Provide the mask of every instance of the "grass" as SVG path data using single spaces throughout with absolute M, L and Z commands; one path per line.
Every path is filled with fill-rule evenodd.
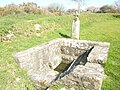
M 25 15 L 21 14 L 22 15 L 15 15 L 0 17 L 0 34 L 4 34 L 8 33 L 9 30 L 14 31 L 15 35 L 12 39 L 12 41 L 8 41 L 0 43 L 0 90 L 35 90 L 35 89 L 31 81 L 27 75 L 26 71 L 22 70 L 12 57 L 15 53 L 29 48 L 57 38 L 70 38 L 71 28 L 71 24 L 73 17 L 74 16 L 53 16 L 33 15 L 34 14 L 29 15 Z M 108 60 L 104 68 L 105 68 L 105 73 L 107 76 L 106 80 L 103 81 L 102 90 L 120 90 L 120 73 L 119 69 L 120 65 L 120 38 L 119 40 L 120 34 L 120 18 L 115 17 L 113 17 L 119 15 L 117 14 L 106 14 L 94 14 L 83 13 L 80 17 L 81 22 L 80 39 L 89 40 L 101 41 L 106 42 L 110 42 L 110 47 Z M 41 24 L 42 28 L 40 32 L 39 30 L 40 36 L 36 36 L 34 32 L 34 24 L 36 24 L 36 23 Z M 24 35 L 25 32 L 28 33 L 32 32 L 33 34 L 29 36 Z

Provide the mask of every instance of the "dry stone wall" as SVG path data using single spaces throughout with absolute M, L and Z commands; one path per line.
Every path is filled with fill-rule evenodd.
M 14 55 L 14 59 L 20 64 L 20 67 L 26 69 L 28 72 L 28 74 L 34 83 L 34 84 L 38 89 L 47 87 L 53 79 L 57 76 L 58 72 L 54 70 L 61 62 L 63 62 L 68 64 L 73 61 L 71 60 L 77 59 L 77 57 L 93 46 L 94 46 L 93 50 L 91 52 L 88 57 L 88 62 L 85 66 L 79 65 L 69 74 L 62 78 L 58 83 L 63 83 L 69 86 L 80 86 L 87 90 L 100 90 L 101 87 L 104 74 L 104 70 L 102 66 L 106 61 L 107 59 L 109 47 L 110 44 L 105 42 L 100 42 L 81 40 L 65 39 L 61 38 L 61 39 L 59 38 L 44 44 L 40 45 L 18 53 Z

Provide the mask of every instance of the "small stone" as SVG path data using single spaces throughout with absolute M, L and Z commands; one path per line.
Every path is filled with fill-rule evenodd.
M 41 26 L 40 24 L 36 24 L 34 25 L 35 29 L 36 30 L 40 30 Z
M 16 82 L 19 82 L 20 80 L 20 78 L 18 76 L 16 79 Z
M 66 90 L 65 86 L 64 88 L 59 89 L 61 90 Z
M 70 90 L 74 90 L 76 89 L 72 87 L 71 89 L 70 87 Z
M 9 35 L 8 33 L 5 37 L 6 42 L 7 41 L 12 40 L 10 39 L 14 36 L 13 32 L 9 31 Z

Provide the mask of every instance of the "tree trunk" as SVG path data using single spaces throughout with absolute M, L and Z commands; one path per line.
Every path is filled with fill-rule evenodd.
M 78 12 L 80 15 L 80 0 L 78 0 Z

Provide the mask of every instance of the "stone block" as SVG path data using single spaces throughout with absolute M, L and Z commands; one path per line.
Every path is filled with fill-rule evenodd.
M 81 65 L 79 65 L 69 74 L 64 77 L 60 80 L 57 82 L 61 83 L 65 83 L 64 84 L 69 86 L 72 87 L 78 87 L 78 86 L 82 87 L 86 90 L 99 90 L 101 89 L 102 81 L 102 80 L 104 76 L 104 71 L 103 67 L 99 64 L 93 63 L 87 63 L 85 66 Z
M 79 56 L 85 52 L 93 46 L 95 47 L 93 49 L 87 58 L 88 60 L 87 64 L 85 66 L 79 65 L 69 74 L 65 76 L 59 81 L 58 82 L 64 83 L 69 86 L 73 87 L 77 87 L 80 86 L 86 89 L 87 90 L 100 90 L 102 83 L 104 72 L 102 65 L 103 64 L 106 62 L 108 54 L 109 46 L 111 44 L 104 42 L 99 42 L 83 40 L 79 40 L 67 39 L 62 38 L 60 39 L 56 39 L 44 44 L 34 47 L 24 51 L 19 52 L 13 56 L 17 63 L 18 62 L 20 65 L 20 67 L 26 69 L 28 72 L 28 74 L 36 87 L 37 88 L 43 88 L 47 87 L 50 83 L 56 76 L 58 74 L 54 69 L 62 62 L 69 64 L 70 63 L 74 60 L 78 58 L 78 56 Z

